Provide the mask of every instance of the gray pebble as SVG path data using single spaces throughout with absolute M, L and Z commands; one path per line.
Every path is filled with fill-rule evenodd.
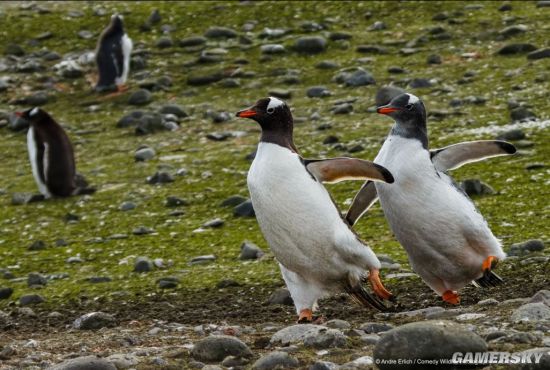
M 152 96 L 151 92 L 145 89 L 141 89 L 131 94 L 128 100 L 128 104 L 133 105 L 140 106 L 149 104 L 152 100 Z
M 117 354 L 113 354 L 107 357 L 106 360 L 115 365 L 118 370 L 124 369 L 135 368 L 139 363 L 139 358 L 132 354 L 126 354 L 121 353 Z
M 172 289 L 177 287 L 179 283 L 179 279 L 178 279 L 174 277 L 163 277 L 165 278 L 160 278 L 158 281 L 158 285 L 160 289 Z
M 247 200 L 248 200 L 248 198 L 238 195 L 234 195 L 227 198 L 223 201 L 221 202 L 220 206 L 225 207 L 234 207 L 242 203 Z
M 550 58 L 550 48 L 540 48 L 542 49 L 538 49 L 527 54 L 527 59 L 531 60 L 535 60 L 547 58 Z
M 129 211 L 134 209 L 138 206 L 133 202 L 127 201 L 121 204 L 119 208 L 122 211 Z
M 134 264 L 134 272 L 142 273 L 152 271 L 153 269 L 153 264 L 151 260 L 149 258 L 145 257 L 137 257 Z
M 66 360 L 48 369 L 51 370 L 117 370 L 117 367 L 112 363 L 104 359 L 100 358 L 96 356 L 86 356 L 82 357 L 78 357 L 73 359 Z
M 374 351 L 374 357 L 376 361 L 387 360 L 377 364 L 381 370 L 390 369 L 398 369 L 402 366 L 388 361 L 400 359 L 404 360 L 423 359 L 450 359 L 455 352 L 487 352 L 487 345 L 483 339 L 476 334 L 457 324 L 447 321 L 426 321 L 402 325 L 387 332 L 376 345 Z M 414 366 L 410 368 L 425 368 Z
M 0 287 L 0 299 L 7 299 L 12 295 L 13 291 L 13 289 L 9 287 Z
M 37 294 L 28 294 L 20 297 L 19 302 L 21 306 L 31 305 L 38 304 L 44 302 L 44 298 L 41 296 Z
M 536 115 L 531 111 L 525 107 L 521 106 L 511 110 L 510 115 L 512 121 L 524 121 L 536 119 Z
M 542 240 L 532 239 L 534 240 L 530 240 L 520 243 L 516 243 L 511 245 L 508 255 L 513 256 L 522 256 L 534 252 L 539 252 L 544 250 L 545 246 Z
M 282 369 L 295 368 L 299 366 L 299 362 L 295 358 L 291 357 L 288 353 L 280 351 L 275 351 L 263 356 L 255 362 L 252 366 L 252 370 L 269 370 Z
M 541 290 L 534 294 L 530 299 L 529 303 L 536 303 L 541 302 L 547 305 L 548 306 L 550 306 L 550 291 L 548 290 Z
M 190 264 L 201 264 L 211 262 L 216 260 L 216 256 L 214 255 L 201 255 L 203 256 L 198 256 L 191 259 Z
M 82 316 L 78 318 L 74 321 L 73 326 L 75 329 L 84 330 L 94 330 L 99 329 L 105 327 L 109 327 L 114 326 L 116 322 L 114 317 L 112 315 L 102 312 L 92 312 Z
M 468 196 L 477 195 L 492 195 L 496 193 L 494 189 L 489 185 L 485 183 L 478 179 L 468 179 L 461 182 L 460 186 Z
M 338 370 L 340 367 L 336 364 L 331 362 L 325 361 L 317 361 L 312 365 L 310 366 L 308 370 Z
M 550 320 L 550 308 L 542 302 L 538 302 L 534 303 L 528 303 L 521 306 L 514 311 L 511 316 L 511 320 L 515 322 L 524 322 L 544 320 Z
M 238 34 L 235 30 L 225 27 L 221 27 L 214 26 L 210 28 L 205 32 L 204 36 L 207 38 L 235 38 L 239 35 Z
M 25 55 L 25 52 L 23 48 L 18 44 L 13 43 L 9 43 L 5 46 L 4 50 L 4 54 L 9 55 L 17 56 L 20 57 Z
M 280 44 L 266 44 L 260 46 L 261 53 L 269 55 L 282 54 L 286 52 L 286 50 L 284 46 Z
M 255 217 L 255 213 L 251 200 L 247 200 L 237 206 L 233 209 L 233 215 L 237 217 Z
M 413 78 L 409 83 L 409 87 L 412 88 L 425 88 L 430 87 L 433 85 L 431 81 L 429 79 L 425 78 Z
M 250 242 L 246 241 L 242 243 L 240 248 L 241 250 L 239 257 L 240 260 L 253 260 L 261 258 L 265 253 L 256 245 Z
M 135 161 L 146 161 L 151 159 L 155 157 L 156 153 L 154 149 L 149 147 L 142 147 L 135 151 L 134 157 Z
M 46 243 L 40 240 L 38 240 L 34 242 L 28 247 L 28 250 L 33 251 L 43 250 L 46 249 Z
M 537 50 L 537 47 L 532 44 L 526 43 L 513 43 L 511 44 L 507 44 L 500 48 L 497 52 L 498 55 L 509 55 L 524 54 Z
M 28 273 L 27 283 L 29 287 L 36 286 L 44 286 L 48 283 L 46 277 L 39 273 Z
M 147 182 L 150 184 L 161 184 L 174 182 L 174 178 L 170 173 L 163 171 L 159 171 L 154 174 L 154 175 L 147 178 Z
M 368 323 L 364 323 L 358 328 L 368 334 L 378 333 L 383 332 L 385 332 L 394 328 L 393 324 L 388 323 L 372 322 L 366 322 Z
M 94 36 L 92 32 L 87 30 L 83 30 L 81 31 L 80 31 L 76 34 L 81 38 L 87 40 L 91 39 Z
M 333 114 L 348 114 L 352 112 L 353 112 L 353 105 L 350 103 L 345 103 L 334 106 L 332 109 L 331 108 Z
M 219 362 L 223 360 L 228 356 L 247 357 L 252 357 L 252 352 L 248 346 L 240 340 L 234 337 L 222 335 L 224 336 L 211 336 L 197 341 L 191 351 L 191 356 L 197 360 L 207 362 Z
M 340 330 L 334 329 L 323 329 L 316 332 L 312 332 L 304 336 L 303 342 L 306 347 L 313 347 L 317 349 L 324 349 L 329 348 L 344 347 L 347 345 L 347 341 L 346 337 Z
M 512 141 L 525 139 L 526 135 L 521 129 L 515 129 L 503 132 L 496 137 L 499 140 L 509 140 Z
M 271 294 L 267 301 L 267 304 L 272 305 L 276 305 L 280 304 L 282 305 L 293 306 L 293 300 L 287 288 L 278 288 Z
M 309 54 L 316 54 L 325 51 L 327 45 L 327 41 L 323 37 L 317 36 L 303 36 L 305 37 L 300 37 L 295 41 L 293 46 L 294 50 L 300 53 Z
M 140 226 L 132 230 L 132 234 L 137 235 L 146 235 L 151 234 L 155 232 L 154 229 L 148 227 L 142 226 Z
M 326 97 L 332 95 L 332 94 L 329 89 L 323 86 L 314 86 L 307 89 L 306 94 L 309 98 Z
M 187 200 L 174 196 L 168 196 L 165 203 L 166 207 L 175 207 L 184 206 L 189 204 Z
M 316 68 L 325 70 L 328 69 L 334 69 L 339 68 L 340 65 L 337 62 L 326 60 L 320 62 L 315 65 Z
M 358 67 L 351 67 L 343 70 L 337 73 L 333 79 L 336 83 L 343 84 L 347 87 L 355 87 L 376 84 L 376 82 L 372 74 L 362 68 Z
M 303 342 L 306 337 L 314 336 L 322 332 L 326 332 L 328 328 L 324 326 L 311 324 L 299 324 L 289 326 L 278 331 L 272 336 L 270 341 L 272 345 L 279 345 L 286 346 L 290 344 L 299 344 Z
M 499 31 L 499 35 L 503 37 L 504 38 L 508 38 L 524 33 L 528 30 L 527 26 L 522 24 L 519 24 L 515 25 L 509 26 Z
M 163 36 L 157 40 L 155 44 L 156 46 L 157 47 L 161 49 L 173 47 L 174 43 L 171 37 L 167 36 Z
M 193 37 L 189 37 L 179 40 L 178 42 L 178 46 L 183 47 L 194 47 L 204 45 L 207 41 L 207 39 L 203 37 L 199 36 L 191 36 Z
M 222 219 L 218 218 L 207 221 L 201 226 L 208 228 L 218 228 L 224 225 L 224 221 Z
M 184 108 L 179 105 L 175 104 L 167 104 L 162 107 L 159 111 L 162 114 L 172 114 L 180 118 L 184 118 L 188 116 L 188 115 Z

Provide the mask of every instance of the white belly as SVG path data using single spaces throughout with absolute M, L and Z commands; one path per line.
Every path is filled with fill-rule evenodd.
M 34 128 L 31 126 L 28 131 L 27 136 L 27 143 L 30 163 L 31 165 L 33 176 L 41 194 L 43 194 L 46 198 L 50 198 L 51 194 L 48 189 L 46 185 L 43 181 L 39 173 L 39 170 L 37 154 L 37 150 L 35 138 Z M 44 153 L 43 160 L 43 167 L 45 171 L 48 165 L 47 160 L 47 148 L 45 148 L 46 152 Z M 46 178 L 46 176 L 43 177 Z
M 313 179 L 302 164 L 298 155 L 279 145 L 261 142 L 258 148 L 257 154 L 248 174 L 248 185 L 259 225 L 277 260 L 288 269 L 297 273 L 307 279 L 320 280 L 342 280 L 350 270 L 358 269 L 353 263 L 345 262 L 342 256 L 342 246 L 349 246 L 349 256 L 353 258 L 354 253 L 361 255 L 357 260 L 360 265 L 362 249 L 371 251 L 359 243 L 355 236 L 344 223 L 339 212 L 323 185 Z M 363 264 L 362 269 L 367 268 Z
M 389 136 L 374 162 L 386 167 L 395 176 L 395 182 L 391 184 L 376 183 L 376 187 L 384 213 L 396 237 L 407 252 L 413 269 L 427 281 L 440 279 L 454 286 L 463 285 L 481 276 L 481 263 L 489 254 L 504 258 L 504 254 L 497 239 L 493 236 L 486 222 L 470 200 L 453 185 L 450 178 L 445 173 L 437 173 L 430 159 L 429 152 L 423 148 L 418 140 L 401 138 L 397 136 Z
M 129 71 L 130 65 L 130 60 L 131 54 L 133 47 L 133 41 L 129 38 L 127 34 L 124 34 L 122 38 L 123 63 L 123 70 L 121 76 L 116 78 L 115 84 L 120 85 L 126 83 Z

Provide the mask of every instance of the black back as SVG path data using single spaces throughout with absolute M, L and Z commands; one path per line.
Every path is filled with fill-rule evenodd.
M 115 84 L 116 78 L 121 76 L 123 72 L 123 65 L 124 59 L 122 47 L 122 38 L 124 35 L 124 30 L 122 18 L 116 14 L 112 16 L 109 26 L 105 28 L 99 38 L 96 50 L 96 62 L 98 69 L 99 77 L 96 88 L 100 90 L 111 87 Z
M 45 111 L 39 108 L 35 108 L 23 112 L 22 116 L 30 122 L 31 126 L 34 130 L 34 135 L 37 151 L 37 156 L 36 160 L 38 165 L 39 175 L 52 195 L 63 197 L 72 195 L 76 188 L 75 181 L 76 172 L 73 148 L 67 135 L 61 126 Z M 47 154 L 47 164 L 45 168 L 44 158 Z M 44 151 L 48 145 L 48 153 Z

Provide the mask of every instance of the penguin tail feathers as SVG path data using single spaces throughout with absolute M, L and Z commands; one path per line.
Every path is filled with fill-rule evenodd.
M 484 288 L 494 287 L 499 285 L 503 283 L 504 281 L 501 277 L 494 272 L 489 270 L 487 270 L 484 272 L 482 277 L 475 280 L 475 285 L 477 285 Z
M 81 174 L 76 172 L 74 180 L 76 187 L 77 188 L 73 191 L 73 195 L 89 195 L 95 193 L 97 189 L 93 187 L 90 187 L 88 182 L 85 177 Z
M 380 311 L 388 311 L 388 307 L 383 303 L 381 299 L 367 291 L 360 283 L 354 286 L 348 283 L 345 287 L 345 291 L 351 296 L 354 301 L 366 307 L 371 307 L 376 309 Z
M 81 174 L 80 173 L 76 173 L 74 177 L 74 182 L 77 188 L 85 188 L 89 186 L 89 184 L 85 177 Z
M 90 187 L 85 187 L 83 188 L 78 188 L 74 191 L 73 195 L 87 195 L 94 194 L 97 190 L 96 188 Z

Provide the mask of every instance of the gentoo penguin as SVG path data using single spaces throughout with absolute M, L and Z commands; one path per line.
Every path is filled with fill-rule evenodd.
M 480 141 L 464 142 L 436 150 L 429 151 L 426 121 L 426 110 L 421 100 L 413 95 L 404 93 L 397 96 L 388 104 L 377 109 L 378 113 L 392 117 L 396 121 L 374 161 L 389 169 L 395 177 L 395 182 L 391 186 L 381 183 L 366 182 L 355 198 L 345 218 L 351 226 L 378 197 L 387 220 L 394 234 L 407 253 L 412 267 L 431 288 L 448 303 L 459 304 L 458 290 L 473 281 L 482 286 L 494 286 L 502 281 L 491 269 L 506 256 L 499 242 L 492 233 L 486 221 L 466 194 L 457 187 L 446 171 L 457 168 L 466 163 L 478 161 L 490 157 L 512 154 L 516 151 L 514 145 L 501 141 Z
M 382 310 L 386 308 L 379 299 L 366 291 L 361 283 L 368 280 L 377 296 L 387 300 L 393 296 L 383 286 L 379 277 L 380 262 L 373 252 L 350 228 L 344 221 L 338 209 L 322 183 L 340 181 L 344 179 L 370 179 L 374 181 L 393 182 L 392 175 L 384 168 L 371 162 L 348 158 L 339 158 L 324 160 L 306 160 L 299 155 L 293 141 L 293 120 L 289 107 L 281 100 L 271 97 L 258 100 L 252 108 L 238 112 L 236 116 L 252 119 L 260 124 L 262 132 L 256 155 L 247 176 L 247 181 L 258 223 L 278 262 L 299 316 L 298 322 L 312 322 L 318 299 L 331 293 L 347 291 L 357 302 Z
M 83 177 L 76 173 L 73 149 L 70 140 L 61 126 L 45 111 L 36 107 L 26 111 L 17 113 L 17 115 L 29 121 L 30 125 L 27 136 L 27 143 L 32 172 L 40 192 L 45 198 L 58 197 L 65 197 L 80 194 L 91 194 L 96 190 L 88 187 Z
M 96 50 L 96 63 L 98 68 L 99 78 L 95 90 L 99 92 L 118 90 L 122 90 L 128 76 L 130 64 L 130 57 L 133 45 L 132 41 L 124 31 L 123 20 L 122 15 L 114 14 L 108 27 L 104 29 L 99 38 Z

